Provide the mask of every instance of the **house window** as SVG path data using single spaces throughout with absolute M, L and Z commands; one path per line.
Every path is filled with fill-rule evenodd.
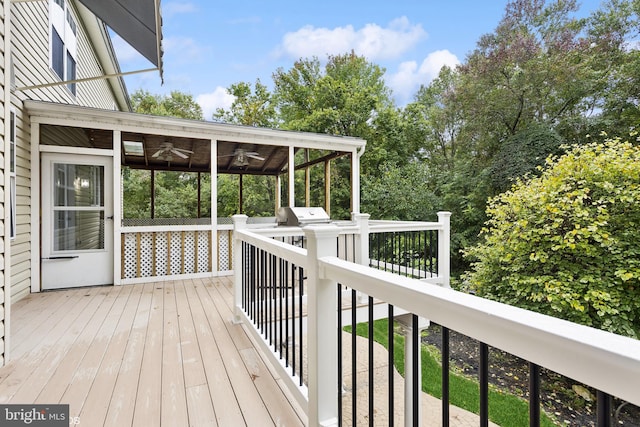
M 76 80 L 77 48 L 77 26 L 69 5 L 66 0 L 50 0 L 49 4 L 50 16 L 50 67 L 61 80 L 66 81 Z M 70 83 L 66 86 L 72 94 L 76 94 L 76 83 Z
M 9 131 L 10 153 L 10 190 L 10 238 L 15 240 L 16 234 L 16 115 L 14 111 L 10 111 L 10 127 Z

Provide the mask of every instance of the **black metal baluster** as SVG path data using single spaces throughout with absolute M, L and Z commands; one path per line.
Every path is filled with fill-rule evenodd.
M 394 306 L 389 304 L 388 307 L 388 403 L 389 423 L 389 427 L 394 427 L 394 390 L 395 386 L 394 381 L 394 312 Z
M 272 304 L 273 294 L 273 289 L 272 272 L 271 265 L 273 254 L 269 253 L 267 257 L 266 272 L 265 271 L 266 279 L 266 289 L 267 295 L 266 300 L 266 336 L 268 341 L 270 345 L 273 345 L 273 336 L 272 332 L 273 318 Z
M 356 331 L 356 324 L 357 320 L 356 311 L 357 308 L 356 303 L 357 295 L 356 291 L 352 289 L 351 302 L 351 320 L 352 332 L 351 336 L 352 352 L 351 357 L 352 385 L 352 423 L 355 427 L 357 419 L 357 368 L 356 357 L 357 350 Z
M 429 235 L 429 268 L 432 278 L 434 275 L 434 269 L 433 265 L 434 253 L 434 245 L 433 240 L 434 232 L 430 230 Z
M 260 269 L 261 275 L 260 280 L 261 302 L 261 331 L 264 337 L 266 334 L 265 330 L 266 326 L 266 316 L 267 310 L 266 303 L 267 305 L 266 290 L 266 260 L 267 254 L 265 250 L 261 250 L 261 264 Z
M 540 425 L 540 367 L 532 362 L 529 362 L 529 427 L 539 427 Z
M 419 374 L 421 367 L 418 362 L 418 357 L 421 347 L 419 336 L 419 331 L 418 316 L 414 314 L 412 317 L 412 328 L 411 332 L 413 341 L 412 348 L 412 358 L 411 363 L 413 368 L 412 377 L 413 384 L 412 397 L 413 406 L 412 408 L 413 426 L 418 427 L 420 422 L 419 417 L 419 413 L 421 402 L 420 395 L 421 397 L 421 391 L 420 376 Z
M 300 345 L 299 358 L 300 379 L 299 383 L 301 387 L 303 384 L 303 362 L 304 354 L 303 331 L 303 301 L 304 287 L 303 283 L 304 279 L 304 270 L 301 266 L 299 269 L 299 286 L 300 290 L 299 297 L 299 341 Z
M 343 370 L 343 361 L 342 328 L 343 330 L 342 319 L 342 286 L 339 282 L 337 285 L 337 308 L 338 306 L 337 315 L 337 347 L 338 355 L 337 359 L 338 365 L 337 367 L 338 371 L 337 379 L 338 417 L 338 425 L 342 426 L 343 411 L 342 407 L 343 403 L 342 392 Z
M 449 427 L 450 410 L 449 406 L 450 396 L 449 378 L 450 362 L 450 333 L 449 328 L 441 327 L 442 335 L 442 427 Z
M 276 321 L 278 296 L 277 293 L 277 267 L 277 257 L 274 255 L 272 255 L 271 264 L 271 276 L 272 280 L 271 289 L 272 299 L 271 303 L 272 307 L 271 317 L 272 321 L 271 328 L 271 336 L 272 346 L 277 345 L 277 326 Z
M 296 314 L 295 307 L 295 300 L 296 302 L 295 294 L 296 276 L 295 274 L 298 267 L 291 263 L 291 280 L 292 284 L 291 299 L 291 305 L 292 309 L 291 322 L 292 329 L 291 334 L 292 339 L 291 348 L 291 355 L 292 363 L 291 361 L 292 371 L 295 376 L 296 360 L 296 325 L 295 318 Z
M 283 270 L 284 272 L 284 283 L 285 287 L 284 291 L 285 299 L 285 342 L 286 346 L 285 357 L 285 364 L 288 368 L 289 364 L 289 321 L 290 317 L 289 312 L 289 278 L 288 273 L 289 265 L 288 261 L 284 260 Z
M 488 377 L 489 379 L 488 369 L 489 365 L 488 360 L 488 345 L 484 343 L 480 343 L 479 368 L 480 403 L 480 427 L 488 427 L 489 414 L 488 403 Z
M 369 296 L 368 299 L 368 369 L 369 391 L 369 425 L 372 426 L 374 425 L 374 351 L 374 326 L 373 303 L 374 302 L 373 297 Z
M 279 297 L 278 296 L 279 304 L 279 336 L 277 341 L 279 346 L 279 359 L 282 359 L 283 345 L 283 310 L 284 296 L 283 270 L 284 260 L 281 258 L 279 258 L 278 274 L 279 292 L 278 291 Z
M 611 427 L 611 396 L 603 391 L 597 390 L 597 427 Z

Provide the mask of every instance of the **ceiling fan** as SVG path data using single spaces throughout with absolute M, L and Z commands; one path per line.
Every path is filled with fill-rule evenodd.
M 190 156 L 187 154 L 193 154 L 193 151 L 174 147 L 173 143 L 169 142 L 164 142 L 160 145 L 160 149 L 151 156 L 154 158 L 160 158 L 161 160 L 172 161 L 174 155 L 183 159 L 186 159 Z
M 248 151 L 240 148 L 235 150 L 233 154 L 218 156 L 221 157 L 234 157 L 233 162 L 232 160 L 232 165 L 237 166 L 245 166 L 249 165 L 250 159 L 254 159 L 259 161 L 263 161 L 266 159 L 260 156 L 258 152 L 252 151 Z

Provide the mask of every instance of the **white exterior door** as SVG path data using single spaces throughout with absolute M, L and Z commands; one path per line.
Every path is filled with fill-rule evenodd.
M 112 157 L 42 153 L 42 211 L 41 280 L 42 290 L 96 285 L 113 284 L 114 271 L 113 266 L 113 220 Z

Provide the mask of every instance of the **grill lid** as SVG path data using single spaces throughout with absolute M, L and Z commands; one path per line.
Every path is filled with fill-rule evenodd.
M 296 226 L 302 226 L 310 224 L 329 223 L 330 219 L 328 215 L 322 207 L 281 207 L 278 212 L 277 219 L 279 225 Z

